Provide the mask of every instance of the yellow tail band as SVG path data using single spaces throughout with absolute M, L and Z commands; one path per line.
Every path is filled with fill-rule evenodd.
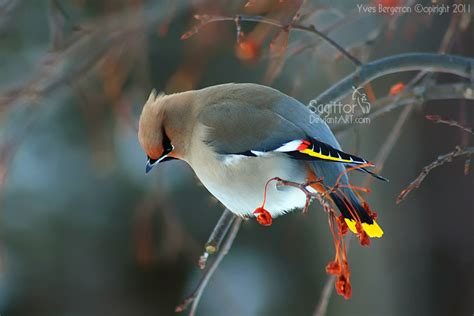
M 375 237 L 379 238 L 383 236 L 383 231 L 379 225 L 377 224 L 375 220 L 374 220 L 372 224 L 364 223 L 362 223 L 362 227 L 369 237 L 373 238 Z M 356 223 L 356 221 L 352 219 L 345 218 L 345 222 L 346 222 L 349 228 L 353 233 L 357 234 Z

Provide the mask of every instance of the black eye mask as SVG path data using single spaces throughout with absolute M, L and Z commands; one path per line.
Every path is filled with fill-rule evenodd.
M 161 158 L 169 154 L 174 148 L 171 142 L 164 129 L 163 128 L 162 135 L 163 135 L 162 146 L 164 150 L 163 153 L 160 158 Z

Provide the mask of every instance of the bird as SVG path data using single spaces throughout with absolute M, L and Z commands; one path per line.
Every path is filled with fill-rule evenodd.
M 280 179 L 303 184 L 315 179 L 323 179 L 308 185 L 312 190 L 324 195 L 336 205 L 349 229 L 358 235 L 361 229 L 370 237 L 381 237 L 383 233 L 367 203 L 351 187 L 346 170 L 350 168 L 369 173 L 380 179 L 385 180 L 366 168 L 374 165 L 363 158 L 344 152 L 325 120 L 314 120 L 314 113 L 299 101 L 271 87 L 250 83 L 227 83 L 209 87 L 166 95 L 153 90 L 143 107 L 139 120 L 138 137 L 141 146 L 147 156 L 146 173 L 160 163 L 177 159 L 186 162 L 206 189 L 229 210 L 238 216 L 249 217 L 265 215 L 272 219 L 297 209 L 305 208 L 308 195 L 297 187 L 280 185 L 270 179 Z M 256 211 L 264 209 L 265 214 Z M 263 218 L 261 224 L 268 224 Z M 262 196 L 265 200 L 263 209 Z

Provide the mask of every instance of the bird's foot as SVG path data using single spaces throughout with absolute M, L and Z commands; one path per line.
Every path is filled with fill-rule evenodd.
M 272 224 L 272 217 L 270 213 L 262 207 L 258 207 L 253 213 L 256 217 L 257 222 L 262 225 L 265 226 L 271 226 Z

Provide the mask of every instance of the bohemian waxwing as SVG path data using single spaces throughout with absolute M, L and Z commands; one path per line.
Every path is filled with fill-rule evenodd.
M 177 158 L 188 163 L 204 186 L 226 207 L 235 214 L 252 216 L 255 210 L 260 207 L 265 193 L 265 209 L 274 217 L 305 206 L 306 196 L 299 188 L 278 186 L 269 180 L 276 177 L 293 182 L 303 183 L 322 177 L 324 185 L 316 184 L 312 187 L 320 192 L 334 186 L 339 176 L 339 189 L 331 193 L 330 197 L 339 209 L 350 229 L 356 233 L 356 221 L 360 221 L 363 228 L 370 237 L 381 237 L 383 232 L 374 219 L 367 205 L 349 186 L 349 181 L 345 171 L 348 166 L 371 165 L 366 160 L 343 152 L 336 138 L 323 120 L 310 119 L 315 114 L 297 100 L 269 87 L 253 84 L 238 84 L 230 83 L 198 90 L 166 95 L 152 92 L 142 111 L 139 124 L 139 140 L 148 157 L 146 168 L 147 174 L 157 163 Z M 358 169 L 372 174 L 367 168 Z

